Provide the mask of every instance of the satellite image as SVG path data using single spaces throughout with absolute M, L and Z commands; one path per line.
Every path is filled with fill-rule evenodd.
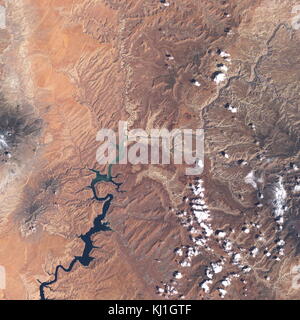
M 143 300 L 170 301 L 215 300 L 300 300 L 300 0 L 0 0 L 0 300 Z

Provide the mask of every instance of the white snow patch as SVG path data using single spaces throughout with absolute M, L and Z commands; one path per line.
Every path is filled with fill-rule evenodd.
M 205 231 L 206 236 L 209 237 L 214 233 L 213 229 L 212 229 L 210 224 L 205 224 L 203 221 L 200 225 Z
M 254 187 L 253 188 L 257 189 L 257 185 L 255 175 L 253 170 L 249 172 L 247 176 L 246 176 L 244 180 L 246 182 L 244 183 L 250 184 Z
M 190 267 L 191 265 L 190 261 L 186 259 L 187 260 L 184 260 L 179 264 L 183 267 Z
M 235 107 L 230 106 L 230 107 L 227 109 L 233 113 L 237 113 L 237 110 L 239 110 Z
M 210 279 L 214 278 L 213 277 L 213 271 L 211 267 L 208 267 L 206 270 L 206 276 Z
M 228 71 L 228 67 L 226 65 L 222 65 L 222 66 L 218 68 L 224 72 L 227 72 Z
M 201 85 L 200 82 L 196 80 L 196 81 L 193 82 L 193 86 L 194 85 L 198 87 L 202 86 Z
M 221 51 L 220 54 L 221 57 L 225 58 L 229 58 L 230 56 L 230 54 L 224 51 Z
M 250 254 L 251 256 L 256 257 L 259 251 L 260 250 L 256 247 L 254 247 L 254 248 L 250 250 Z
M 204 293 L 209 293 L 210 290 L 209 285 L 213 283 L 212 282 L 211 280 L 206 280 L 201 283 L 201 288 L 206 292 Z
M 296 193 L 300 192 L 300 185 L 296 185 L 294 188 L 294 193 Z
M 181 272 L 177 271 L 175 272 L 174 273 L 174 277 L 177 279 L 182 279 L 183 276 Z
M 242 231 L 247 234 L 251 233 L 250 232 L 250 229 L 246 227 L 247 228 L 243 228 Z
M 283 240 L 279 240 L 277 243 L 278 246 L 284 246 L 285 245 L 285 241 Z
M 239 264 L 239 263 L 241 260 L 241 254 L 237 253 L 233 255 L 233 264 L 235 265 Z
M 215 263 L 211 263 L 211 265 L 212 269 L 215 274 L 220 273 L 223 269 L 222 263 L 221 262 L 217 262 Z
M 221 298 L 224 298 L 227 293 L 228 292 L 224 289 L 220 288 L 218 288 L 219 293 Z
M 200 223 L 207 220 L 208 218 L 209 220 L 210 214 L 209 216 L 209 211 L 199 211 L 194 210 L 193 212 L 195 216 L 197 219 L 198 223 Z
M 179 256 L 183 256 L 183 250 L 180 248 L 179 248 L 175 250 L 175 254 Z
M 226 236 L 226 232 L 222 231 L 220 231 L 217 233 L 217 237 L 220 238 L 224 238 Z
M 1 133 L 0 138 L 0 149 L 5 148 L 9 147 L 8 146 L 5 140 L 4 134 L 3 136 Z
M 214 78 L 214 82 L 215 80 L 216 84 L 218 84 L 224 81 L 225 81 L 226 77 L 226 75 L 222 72 L 218 73 Z
M 274 202 L 273 200 L 274 206 L 274 212 L 275 220 L 277 223 L 280 232 L 283 228 L 282 225 L 284 222 L 284 215 L 287 210 L 286 205 L 287 192 L 286 191 L 283 184 L 283 179 L 281 176 L 275 188 L 274 197 Z
M 247 273 L 251 271 L 252 270 L 251 267 L 247 266 L 243 266 L 245 267 L 242 267 L 242 271 L 245 273 Z
M 228 240 L 225 240 L 223 244 L 223 247 L 226 252 L 230 252 L 232 249 L 232 242 Z
M 231 283 L 231 279 L 230 278 L 226 278 L 221 282 L 224 287 L 228 287 Z

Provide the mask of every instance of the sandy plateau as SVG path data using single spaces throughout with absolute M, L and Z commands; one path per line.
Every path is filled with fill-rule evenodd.
M 89 186 L 95 175 L 89 168 L 108 172 L 96 162 L 96 132 L 102 128 L 116 129 L 120 120 L 129 122 L 130 128 L 205 128 L 205 171 L 198 177 L 186 176 L 183 166 L 113 165 L 113 173 L 122 184 L 120 193 L 112 183 L 100 183 L 95 187 L 99 195 L 114 194 L 106 219 L 111 230 L 94 234 L 93 260 L 87 267 L 77 262 L 70 272 L 58 271 L 58 280 L 44 288 L 45 298 L 51 299 L 300 299 L 300 218 L 299 214 L 300 174 L 300 30 L 293 28 L 294 8 L 299 2 L 292 0 L 165 0 L 0 0 L 0 78 L 1 86 L 0 137 L 0 299 L 41 299 L 40 284 L 53 280 L 56 267 L 61 265 L 67 268 L 74 257 L 82 256 L 85 245 L 79 236 L 88 233 L 104 204 L 95 200 Z

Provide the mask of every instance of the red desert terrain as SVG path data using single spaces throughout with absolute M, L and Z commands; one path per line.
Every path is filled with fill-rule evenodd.
M 0 5 L 0 103 L 0 299 L 300 299 L 300 221 L 299 210 L 300 188 L 300 30 L 297 26 L 297 1 L 291 0 L 135 0 L 1 0 Z M 204 172 L 198 176 L 186 176 L 184 165 L 115 164 L 111 167 L 98 165 L 95 155 L 100 144 L 95 138 L 101 127 L 117 130 L 119 121 L 128 121 L 129 129 L 176 128 L 204 129 L 205 139 Z

